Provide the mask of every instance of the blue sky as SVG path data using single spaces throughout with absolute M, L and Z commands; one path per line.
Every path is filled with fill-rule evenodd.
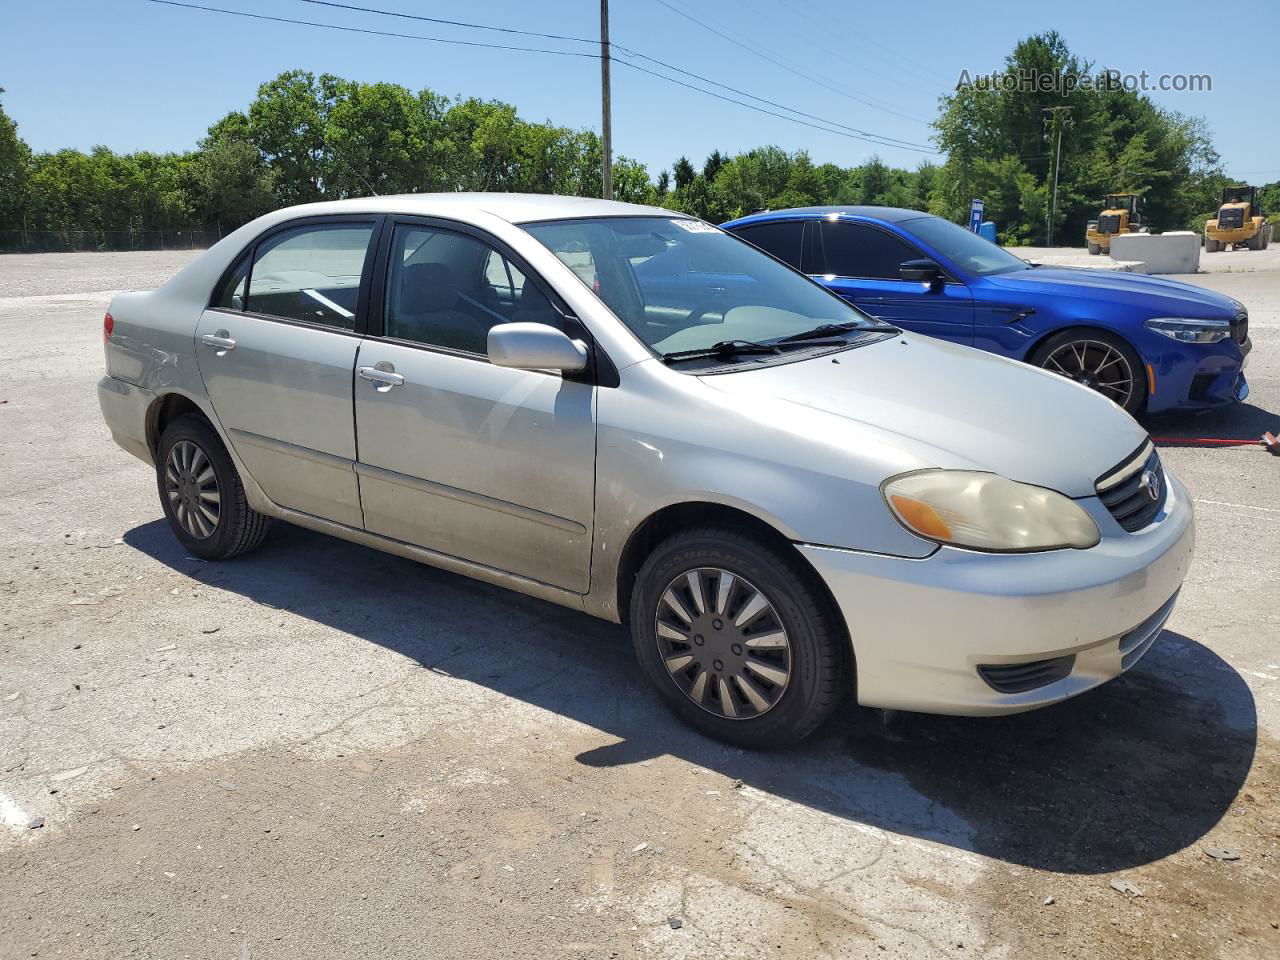
M 1229 174 L 1257 183 L 1280 179 L 1280 125 L 1276 124 L 1280 69 L 1264 39 L 1280 36 L 1280 3 L 1249 4 L 1227 19 L 1233 28 L 1215 33 L 1212 6 L 1183 0 L 1105 5 L 968 2 L 871 3 L 835 0 L 670 0 L 672 4 L 768 55 L 775 64 L 696 25 L 656 0 L 612 0 L 612 39 L 620 44 L 751 93 L 854 128 L 902 140 L 927 143 L 938 97 L 962 74 L 995 70 L 1018 38 L 1056 27 L 1080 55 L 1128 73 L 1211 73 L 1213 92 L 1152 94 L 1159 104 L 1208 119 Z M 4 105 L 28 143 L 37 150 L 105 144 L 120 151 L 189 149 L 217 117 L 248 104 L 260 83 L 289 68 L 513 102 L 523 117 L 577 127 L 599 126 L 599 64 L 594 60 L 462 47 L 272 23 L 162 6 L 143 0 L 9 0 L 1 15 L 8 34 L 0 74 Z M 853 165 L 876 153 L 889 162 L 913 167 L 923 153 L 851 140 L 743 109 L 618 66 L 613 75 L 615 152 L 642 160 L 654 175 L 683 152 L 699 163 L 713 147 L 730 153 L 765 143 L 809 151 L 816 161 Z M 435 0 L 350 0 L 358 5 L 574 36 L 598 36 L 598 0 L 439 2 Z M 191 0 L 230 9 L 430 36 L 588 50 L 583 44 L 555 43 L 323 8 L 294 0 Z

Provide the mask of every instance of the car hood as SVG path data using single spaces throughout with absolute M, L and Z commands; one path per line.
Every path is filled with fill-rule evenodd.
M 997 288 L 1034 294 L 1045 293 L 1107 301 L 1145 308 L 1150 316 L 1178 316 L 1204 319 L 1233 316 L 1238 303 L 1227 296 L 1179 281 L 1148 275 L 1084 268 L 1040 267 L 1034 269 L 987 277 L 986 281 Z
M 1046 371 L 970 348 L 906 334 L 878 343 L 800 361 L 701 377 L 706 386 L 734 395 L 736 410 L 770 423 L 786 422 L 791 432 L 831 431 L 834 417 L 900 437 L 898 444 L 917 466 L 990 471 L 1017 481 L 1043 486 L 1076 498 L 1095 495 L 1095 480 L 1136 451 L 1148 435 L 1126 412 L 1094 391 Z

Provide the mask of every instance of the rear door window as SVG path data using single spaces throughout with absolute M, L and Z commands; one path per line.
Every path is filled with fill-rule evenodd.
M 901 280 L 900 267 L 904 261 L 921 258 L 922 254 L 915 248 L 889 232 L 866 224 L 846 221 L 821 221 L 816 223 L 815 263 L 811 273 L 862 279 Z
M 311 224 L 284 231 L 269 238 L 258 246 L 249 280 L 246 307 L 247 311 L 318 325 L 354 330 L 360 283 L 374 228 L 372 223 Z
M 733 230 L 737 235 L 775 257 L 799 269 L 801 261 L 801 242 L 804 225 L 803 221 L 774 221 L 747 226 Z

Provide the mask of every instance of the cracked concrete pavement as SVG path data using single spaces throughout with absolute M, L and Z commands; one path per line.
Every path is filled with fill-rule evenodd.
M 278 525 L 262 550 L 225 565 L 188 558 L 163 524 L 150 471 L 112 444 L 95 406 L 106 290 L 158 285 L 191 254 L 0 256 L 0 876 L 0 957 L 570 957 L 677 958 L 1040 957 L 1263 958 L 1280 954 L 1280 856 L 1276 746 L 1280 723 L 1280 545 L 1280 462 L 1257 448 L 1166 448 L 1165 459 L 1198 499 L 1198 557 L 1168 631 L 1133 672 L 1105 688 L 1058 707 L 1011 719 L 961 720 L 847 709 L 816 738 L 785 754 L 750 754 L 698 738 L 663 711 L 639 679 L 621 628 L 369 550 Z M 1280 271 L 1191 277 L 1250 304 L 1254 341 L 1249 404 L 1202 418 L 1149 424 L 1156 436 L 1254 436 L 1280 420 Z

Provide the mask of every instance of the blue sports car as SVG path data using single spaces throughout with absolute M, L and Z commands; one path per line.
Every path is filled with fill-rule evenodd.
M 917 211 L 880 207 L 832 206 L 762 212 L 728 222 L 723 227 L 805 273 L 866 312 L 902 328 L 969 345 L 1034 364 L 1095 388 L 1132 414 L 1199 410 L 1243 400 L 1249 391 L 1243 370 L 1250 348 L 1247 308 L 1232 298 L 1180 282 L 1157 277 L 1089 269 L 1034 266 L 949 221 Z

